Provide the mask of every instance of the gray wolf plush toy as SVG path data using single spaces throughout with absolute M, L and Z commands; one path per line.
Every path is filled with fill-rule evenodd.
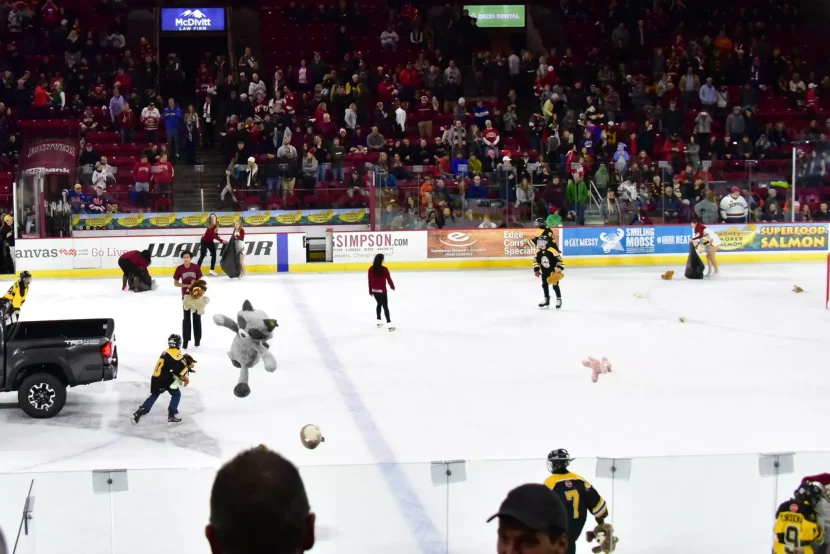
M 239 380 L 234 389 L 235 396 L 243 398 L 250 394 L 250 388 L 248 384 L 249 374 L 249 369 L 255 366 L 262 359 L 265 370 L 273 373 L 277 368 L 277 361 L 269 351 L 269 346 L 266 341 L 272 338 L 272 332 L 278 325 L 276 320 L 270 318 L 263 311 L 255 309 L 249 301 L 245 300 L 241 310 L 237 314 L 236 322 L 224 315 L 218 314 L 213 317 L 214 322 L 218 325 L 229 329 L 236 334 L 228 354 L 233 366 L 240 369 Z

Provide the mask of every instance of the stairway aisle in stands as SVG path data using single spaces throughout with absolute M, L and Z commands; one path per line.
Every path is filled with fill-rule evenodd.
M 204 169 L 203 173 L 198 172 L 193 166 L 188 166 L 180 163 L 176 165 L 176 178 L 174 184 L 174 211 L 181 212 L 199 212 L 203 210 L 209 212 L 217 211 L 220 206 L 220 191 L 218 184 L 224 174 L 225 162 L 224 158 L 220 153 L 211 151 L 201 151 L 200 156 L 201 165 Z M 204 206 L 202 204 L 202 195 L 199 190 L 203 190 Z

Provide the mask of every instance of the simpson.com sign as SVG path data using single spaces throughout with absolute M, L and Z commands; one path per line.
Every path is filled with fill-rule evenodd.
M 161 15 L 161 32 L 202 32 L 207 31 L 212 32 L 225 31 L 225 12 L 224 8 L 183 8 L 163 8 Z

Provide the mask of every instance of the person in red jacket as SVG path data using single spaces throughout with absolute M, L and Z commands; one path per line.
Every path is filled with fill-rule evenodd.
M 154 180 L 157 186 L 157 191 L 163 193 L 169 193 L 171 190 L 174 173 L 173 165 L 167 160 L 167 154 L 162 154 L 159 160 L 154 164 L 153 169 Z
M 226 243 L 219 235 L 219 228 L 218 219 L 215 213 L 210 213 L 207 228 L 200 242 L 199 257 L 197 264 L 200 268 L 208 251 L 211 255 L 210 275 L 216 276 L 215 266 L 216 260 L 216 242 Z
M 387 282 L 392 290 L 395 290 L 395 286 L 391 278 L 389 270 L 383 264 L 384 258 L 384 254 L 377 254 L 374 259 L 372 266 L 368 269 L 368 276 L 369 294 L 375 298 L 376 302 L 376 308 L 377 328 L 383 327 L 381 316 L 381 310 L 383 310 L 389 331 L 394 331 L 395 327 L 391 325 L 391 321 L 388 307 Z
M 147 154 L 143 153 L 140 160 L 134 166 L 131 172 L 135 182 L 135 189 L 139 200 L 139 204 L 143 207 L 147 207 L 150 188 L 150 182 L 152 171 L 152 167 L 149 162 Z
M 135 292 L 142 292 L 148 290 L 155 290 L 156 286 L 155 281 L 150 277 L 148 268 L 151 263 L 151 254 L 149 250 L 140 251 L 134 250 L 126 252 L 119 257 L 118 264 L 123 271 L 122 282 L 122 290 L 132 290 Z

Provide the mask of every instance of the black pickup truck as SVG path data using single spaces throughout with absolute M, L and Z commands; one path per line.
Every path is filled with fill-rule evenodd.
M 0 367 L 0 392 L 18 391 L 18 403 L 24 412 L 35 418 L 50 418 L 59 413 L 66 402 L 66 388 L 115 379 L 119 370 L 113 319 L 80 319 L 74 320 L 17 322 L 0 329 L 0 353 L 2 360 Z

